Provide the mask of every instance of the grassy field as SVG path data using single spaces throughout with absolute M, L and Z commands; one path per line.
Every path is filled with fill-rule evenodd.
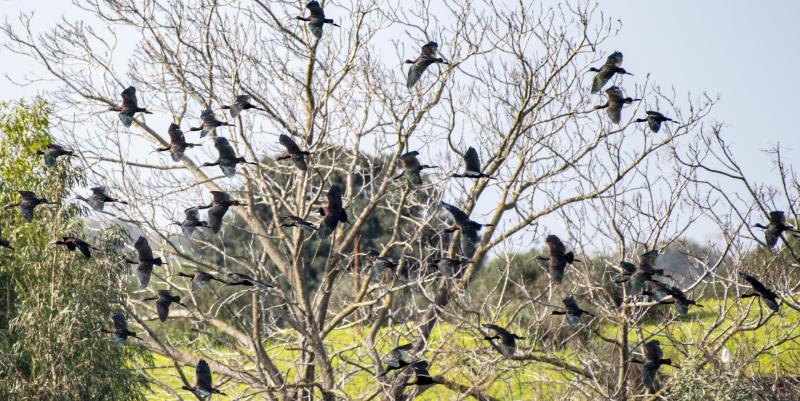
M 572 390 L 568 384 L 571 375 L 546 364 L 503 360 L 475 331 L 463 330 L 445 323 L 437 326 L 430 339 L 435 346 L 429 349 L 442 349 L 438 353 L 424 355 L 431 363 L 431 373 L 468 386 L 472 386 L 489 395 L 502 399 L 547 400 L 568 394 Z M 712 341 L 735 326 L 749 324 L 756 320 L 762 309 L 756 304 L 747 316 L 735 302 L 727 301 L 722 309 L 722 301 L 704 300 L 705 308 L 693 308 L 689 315 L 678 319 L 668 326 L 659 323 L 641 324 L 641 334 L 661 339 L 665 357 L 671 357 L 680 365 L 684 353 L 674 349 L 667 337 L 680 339 L 691 350 L 698 349 L 699 344 Z M 772 316 L 766 325 L 754 331 L 744 331 L 733 336 L 725 345 L 732 355 L 756 355 L 747 368 L 748 375 L 768 375 L 779 369 L 782 373 L 800 374 L 797 362 L 800 358 L 800 342 L 791 339 L 778 347 L 765 347 L 770 343 L 788 336 L 800 336 L 799 320 L 796 312 L 788 308 L 782 308 L 781 314 Z M 336 366 L 357 364 L 372 368 L 363 343 L 364 332 L 352 328 L 333 331 L 326 339 L 327 348 Z M 354 373 L 344 379 L 341 389 L 353 399 L 364 399 L 379 388 L 378 382 L 369 371 L 347 368 Z M 271 339 L 265 342 L 267 352 L 281 370 L 292 377 L 298 354 L 282 341 Z M 157 380 L 173 389 L 179 389 L 182 384 L 169 360 L 159 355 L 153 355 L 155 368 L 151 371 Z M 422 400 L 440 400 L 457 399 L 457 394 L 440 386 L 436 386 L 415 399 Z M 575 363 L 581 355 L 579 350 L 564 348 L 547 354 Z M 393 336 L 379 341 L 379 353 L 382 355 L 397 344 L 407 341 Z M 172 396 L 156 385 L 150 385 L 153 393 L 148 396 L 153 400 L 174 400 Z M 223 383 L 223 391 L 232 396 L 247 394 L 249 390 L 246 386 L 237 386 Z M 616 326 L 603 325 L 600 330 L 607 337 L 616 336 Z M 215 349 L 215 355 L 222 355 L 217 347 L 207 344 L 196 344 L 197 349 Z M 194 368 L 185 366 L 184 372 L 189 380 L 194 380 Z M 638 330 L 631 333 L 631 345 L 638 343 Z M 291 333 L 286 331 L 284 340 L 291 339 Z M 188 392 L 177 390 L 180 395 L 191 396 Z M 534 346 L 526 343 L 519 348 Z M 669 368 L 665 368 L 664 373 L 670 374 Z M 219 383 L 220 377 L 216 377 L 215 382 Z

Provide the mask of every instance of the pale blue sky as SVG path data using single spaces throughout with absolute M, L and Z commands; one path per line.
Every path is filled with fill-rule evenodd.
M 641 81 L 647 73 L 664 88 L 673 87 L 680 98 L 689 93 L 696 95 L 706 92 L 713 96 L 720 95 L 721 100 L 708 120 L 725 122 L 724 135 L 749 173 L 774 183 L 775 171 L 767 156 L 759 151 L 780 142 L 785 147 L 784 153 L 789 162 L 800 160 L 800 152 L 795 144 L 796 134 L 792 126 L 797 95 L 800 89 L 795 70 L 800 64 L 800 28 L 797 23 L 800 18 L 800 2 L 787 0 L 765 2 L 756 7 L 752 1 L 732 0 L 696 1 L 692 0 L 651 1 L 603 0 L 600 7 L 607 15 L 624 22 L 620 34 L 606 42 L 601 52 L 619 50 L 625 53 L 625 67 L 636 74 L 636 80 Z M 46 28 L 53 25 L 67 10 L 74 10 L 69 1 L 29 0 L 0 0 L 4 18 L 15 19 L 18 12 L 36 10 L 36 27 Z M 0 49 L 0 74 L 17 78 L 42 69 L 30 61 Z M 22 89 L 0 77 L 0 100 L 34 96 L 47 88 L 47 82 Z

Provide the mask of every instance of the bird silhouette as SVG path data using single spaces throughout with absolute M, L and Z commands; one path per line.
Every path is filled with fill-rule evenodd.
M 90 205 L 93 209 L 99 211 L 103 211 L 105 203 L 118 203 L 127 205 L 128 203 L 112 197 L 107 194 L 107 189 L 104 187 L 94 187 L 89 190 L 93 193 L 87 199 L 82 196 L 77 194 L 76 199 L 83 201 Z
M 572 326 L 576 326 L 580 324 L 583 314 L 594 317 L 596 316 L 587 311 L 580 308 L 576 302 L 573 297 L 570 296 L 563 299 L 563 304 L 565 305 L 565 309 L 561 310 L 555 310 L 550 313 L 553 315 L 565 315 L 568 323 Z
M 464 211 L 452 205 L 445 202 L 440 202 L 443 208 L 450 213 L 454 221 L 455 225 L 446 229 L 446 232 L 460 231 L 461 235 L 461 251 L 464 257 L 470 258 L 474 255 L 476 248 L 481 241 L 481 237 L 478 232 L 484 227 L 493 227 L 493 224 L 484 224 L 473 221 L 469 217 Z
M 27 222 L 31 222 L 33 218 L 33 212 L 36 207 L 40 205 L 54 205 L 59 203 L 49 201 L 45 198 L 39 198 L 33 191 L 17 191 L 20 196 L 20 202 L 10 204 L 4 207 L 6 208 L 17 207 L 23 219 Z
M 56 245 L 61 245 L 66 247 L 69 251 L 73 251 L 78 250 L 82 253 L 84 257 L 88 259 L 92 257 L 91 250 L 99 250 L 99 249 L 76 237 L 72 236 L 65 236 L 60 240 L 56 240 L 51 242 L 51 244 Z
M 413 60 L 405 60 L 405 64 L 413 64 L 409 69 L 407 79 L 407 87 L 410 89 L 417 83 L 422 75 L 429 66 L 435 63 L 444 64 L 450 64 L 449 62 L 438 56 L 438 43 L 432 41 L 422 46 L 419 56 Z
M 181 388 L 191 392 L 201 399 L 208 399 L 212 394 L 227 395 L 221 392 L 218 388 L 213 387 L 212 373 L 209 366 L 205 360 L 200 359 L 196 367 L 196 383 L 194 387 L 190 387 L 185 385 Z
M 218 159 L 214 162 L 207 162 L 202 164 L 201 167 L 215 166 L 219 166 L 221 170 L 226 177 L 234 177 L 236 173 L 236 168 L 237 164 L 244 163 L 246 164 L 257 165 L 257 163 L 248 161 L 243 157 L 237 157 L 235 151 L 226 138 L 222 137 L 217 137 L 215 140 L 215 147 L 219 154 Z
M 621 89 L 615 85 L 605 90 L 609 100 L 604 104 L 595 107 L 595 109 L 601 109 L 606 108 L 608 116 L 612 123 L 617 124 L 621 123 L 621 112 L 624 105 L 629 104 L 636 101 L 640 101 L 642 99 L 636 99 L 629 97 L 625 97 Z
M 574 253 L 571 251 L 567 252 L 565 246 L 558 236 L 554 235 L 548 235 L 545 240 L 545 243 L 548 248 L 549 253 L 547 257 L 540 256 L 536 259 L 549 261 L 549 269 L 551 278 L 554 283 L 559 284 L 562 282 L 566 266 L 575 262 Z
M 137 252 L 137 261 L 126 260 L 126 263 L 138 265 L 137 270 L 137 277 L 141 287 L 147 287 L 149 283 L 151 274 L 154 266 L 156 265 L 160 266 L 164 264 L 160 257 L 154 257 L 152 250 L 146 238 L 142 236 L 139 236 L 134 244 L 134 247 Z
M 242 111 L 252 109 L 261 111 L 265 110 L 250 103 L 251 97 L 248 95 L 238 95 L 235 100 L 231 105 L 224 105 L 220 108 L 229 110 L 230 116 L 233 118 L 237 118 Z
M 179 161 L 184 157 L 185 149 L 200 146 L 201 144 L 187 143 L 183 132 L 178 124 L 171 123 L 168 129 L 168 134 L 170 138 L 170 145 L 158 148 L 154 151 L 160 152 L 169 151 L 173 161 Z
M 500 340 L 498 347 L 502 355 L 507 359 L 511 359 L 514 355 L 516 351 L 516 340 L 525 338 L 510 332 L 504 328 L 493 324 L 482 324 L 483 327 L 494 332 L 494 336 L 485 336 L 484 339 L 489 341 Z
M 279 142 L 286 150 L 287 154 L 276 158 L 276 160 L 282 160 L 291 159 L 295 166 L 302 171 L 307 171 L 307 165 L 305 160 L 305 156 L 313 154 L 310 152 L 301 150 L 299 146 L 287 135 L 281 134 L 279 137 Z
M 176 275 L 193 279 L 192 280 L 191 291 L 194 292 L 203 288 L 207 286 L 212 280 L 217 281 L 224 284 L 228 283 L 224 280 L 220 279 L 213 275 L 203 271 L 199 270 L 195 270 L 194 274 L 190 274 L 179 272 Z
M 615 74 L 628 75 L 633 75 L 621 67 L 623 60 L 623 53 L 617 51 L 608 56 L 606 62 L 599 68 L 592 67 L 588 70 L 596 73 L 592 83 L 591 93 L 599 93 L 603 88 Z
M 135 87 L 130 86 L 121 92 L 122 104 L 118 106 L 109 106 L 108 111 L 118 112 L 119 118 L 123 125 L 129 128 L 132 124 L 135 113 L 153 114 L 146 109 L 139 107 Z
M 750 285 L 754 292 L 751 293 L 740 295 L 740 298 L 756 297 L 760 297 L 769 308 L 775 312 L 779 311 L 778 295 L 754 277 L 745 273 L 740 272 L 738 275 L 740 279 L 744 280 Z
M 451 177 L 458 178 L 470 178 L 477 179 L 481 178 L 496 179 L 482 172 L 480 159 L 477 151 L 473 147 L 469 147 L 463 157 L 465 169 L 463 174 L 452 174 Z
M 294 17 L 295 19 L 308 22 L 308 28 L 317 39 L 321 39 L 323 32 L 323 28 L 325 24 L 329 24 L 338 27 L 340 26 L 335 23 L 333 19 L 326 18 L 323 10 L 318 1 L 314 1 L 312 0 L 307 3 L 305 7 L 309 10 L 309 17 L 301 16 Z
M 200 131 L 201 138 L 207 135 L 215 133 L 216 128 L 223 126 L 234 126 L 233 124 L 223 121 L 218 120 L 214 112 L 210 109 L 205 109 L 201 114 L 201 123 L 199 126 L 190 128 L 190 131 Z
M 346 211 L 343 207 L 342 196 L 342 191 L 339 185 L 332 185 L 327 194 L 327 205 L 318 209 L 318 211 L 323 217 L 322 221 L 319 225 L 317 232 L 321 238 L 325 238 L 335 231 L 339 223 L 346 223 L 350 224 Z
M 213 199 L 208 205 L 197 206 L 197 209 L 209 209 L 208 214 L 208 223 L 213 233 L 218 233 L 221 228 L 223 217 L 231 206 L 247 206 L 247 204 L 241 202 L 233 199 L 226 192 L 218 191 L 211 191 Z
M 661 127 L 662 123 L 667 122 L 675 122 L 672 119 L 665 116 L 659 112 L 655 111 L 646 111 L 646 118 L 640 118 L 635 120 L 636 123 L 647 122 L 649 127 L 654 133 L 658 133 Z
M 71 150 L 68 150 L 61 146 L 56 144 L 48 144 L 46 151 L 37 150 L 35 154 L 43 156 L 43 161 L 46 167 L 54 167 L 57 161 L 57 158 L 63 156 L 72 156 L 75 152 Z
M 392 178 L 395 179 L 399 179 L 405 177 L 409 184 L 414 188 L 421 186 L 423 182 L 420 174 L 422 170 L 427 169 L 438 168 L 438 166 L 426 165 L 420 164 L 420 163 L 417 157 L 420 153 L 417 151 L 411 151 L 399 156 L 399 161 L 401 162 L 403 170 L 399 175 Z
M 132 337 L 138 338 L 135 332 L 129 330 L 128 327 L 125 315 L 120 312 L 114 312 L 111 316 L 113 323 L 113 330 L 109 330 L 102 328 L 99 330 L 102 332 L 107 333 L 112 335 L 112 339 L 117 347 L 122 347 L 127 339 L 127 338 Z
M 765 241 L 767 245 L 770 249 L 774 248 L 777 244 L 783 232 L 790 231 L 800 233 L 796 228 L 786 223 L 786 217 L 784 211 L 771 211 L 768 215 L 769 222 L 766 226 L 759 223 L 756 224 L 752 227 L 764 229 Z
M 162 289 L 158 291 L 158 295 L 156 296 L 144 298 L 143 301 L 156 301 L 156 309 L 158 317 L 161 322 L 165 322 L 167 320 L 169 313 L 169 307 L 174 303 L 186 307 L 181 301 L 181 297 L 176 295 L 172 295 L 169 290 Z

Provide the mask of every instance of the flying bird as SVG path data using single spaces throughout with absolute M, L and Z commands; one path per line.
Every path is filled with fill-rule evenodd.
M 186 149 L 201 146 L 201 144 L 187 143 L 183 132 L 178 124 L 171 123 L 168 129 L 168 134 L 170 138 L 170 144 L 166 146 L 158 148 L 154 151 L 160 152 L 169 151 L 173 161 L 180 161 L 183 157 Z
M 220 108 L 229 110 L 229 112 L 232 118 L 237 118 L 242 111 L 252 109 L 263 111 L 265 110 L 250 103 L 251 97 L 248 95 L 238 95 L 232 105 L 224 105 Z
M 588 70 L 596 73 L 592 85 L 591 93 L 599 93 L 602 89 L 615 74 L 628 75 L 633 75 L 621 67 L 623 60 L 623 54 L 617 51 L 608 56 L 606 62 L 599 68 L 592 67 Z
M 784 211 L 771 211 L 768 215 L 769 222 L 766 226 L 759 223 L 756 224 L 752 227 L 765 229 L 765 242 L 770 249 L 774 248 L 777 244 L 783 232 L 788 231 L 799 233 L 798 229 L 786 223 L 786 217 Z
M 209 223 L 205 221 L 201 221 L 199 217 L 199 211 L 198 207 L 191 207 L 184 210 L 185 217 L 183 221 L 179 223 L 174 223 L 181 226 L 182 231 L 183 235 L 187 237 L 191 237 L 194 232 L 196 228 L 201 227 L 210 228 Z
M 271 288 L 275 288 L 275 286 L 271 284 L 265 282 L 261 280 L 256 279 L 249 275 L 243 273 L 231 272 L 226 273 L 228 277 L 228 281 L 226 281 L 226 286 L 243 286 L 257 289 L 262 291 L 266 291 Z
M 195 270 L 194 274 L 189 274 L 181 272 L 176 273 L 179 276 L 186 277 L 192 279 L 191 291 L 194 292 L 207 286 L 212 280 L 227 284 L 225 280 L 220 279 L 213 275 L 203 271 L 199 270 Z
M 494 336 L 485 336 L 484 339 L 489 341 L 500 340 L 498 347 L 503 356 L 507 359 L 511 359 L 514 355 L 516 351 L 516 340 L 525 338 L 510 332 L 504 328 L 493 324 L 482 324 L 483 327 L 494 332 Z
M 333 19 L 326 18 L 323 10 L 318 1 L 312 1 L 307 2 L 306 7 L 309 11 L 309 17 L 301 16 L 294 17 L 295 19 L 308 22 L 308 28 L 317 39 L 321 39 L 323 32 L 323 28 L 324 24 L 330 24 L 339 28 L 339 25 L 335 23 Z
M 440 257 L 442 258 L 435 258 L 430 260 L 429 267 L 438 270 L 439 274 L 446 278 L 459 278 L 463 275 L 466 266 L 469 262 L 469 260 L 463 259 L 459 259 Z
M 623 270 L 624 278 L 616 281 L 618 283 L 628 282 L 628 291 L 631 296 L 641 292 L 647 282 L 653 282 L 655 276 L 659 276 L 671 278 L 671 276 L 665 273 L 665 269 L 656 269 L 655 267 L 659 254 L 658 250 L 651 250 L 640 255 L 640 260 L 638 265 L 623 261 L 619 263 Z
M 164 264 L 160 257 L 154 257 L 152 250 L 146 238 L 141 235 L 134 244 L 138 257 L 138 261 L 126 260 L 126 263 L 138 265 L 137 270 L 137 277 L 141 287 L 147 287 L 149 283 L 151 274 L 154 266 L 160 266 Z
M 621 112 L 624 105 L 629 104 L 635 101 L 639 101 L 642 99 L 636 99 L 629 97 L 625 97 L 621 89 L 615 85 L 606 90 L 608 97 L 608 101 L 603 105 L 596 106 L 595 109 L 601 109 L 606 108 L 608 116 L 612 123 L 617 124 L 621 123 Z
M 209 366 L 205 360 L 200 359 L 196 367 L 196 383 L 194 387 L 190 387 L 185 385 L 181 388 L 184 390 L 190 391 L 201 399 L 205 399 L 213 394 L 225 395 L 227 394 L 221 392 L 218 388 L 213 387 L 212 373 Z
M 197 127 L 191 127 L 189 131 L 201 131 L 201 138 L 209 134 L 213 134 L 217 127 L 224 126 L 234 126 L 234 125 L 225 121 L 221 121 L 217 119 L 214 112 L 210 108 L 204 110 L 201 114 L 201 124 Z
M 680 288 L 673 286 L 669 286 L 659 281 L 652 281 L 654 288 L 652 292 L 646 292 L 645 295 L 650 295 L 657 301 L 662 304 L 674 303 L 677 310 L 680 315 L 684 315 L 688 314 L 689 307 L 692 305 L 700 307 L 704 307 L 695 301 L 688 298 L 684 292 Z M 672 297 L 672 301 L 662 301 L 668 297 Z
M 112 335 L 112 339 L 116 346 L 120 347 L 124 345 L 124 343 L 128 337 L 134 337 L 139 338 L 136 333 L 128 329 L 127 321 L 125 315 L 119 312 L 115 312 L 111 315 L 113 323 L 113 330 L 109 330 L 102 328 L 99 330 L 102 332 L 107 333 Z
M 477 179 L 482 178 L 495 179 L 495 178 L 483 173 L 481 167 L 479 155 L 475 148 L 470 146 L 463 157 L 465 168 L 464 173 L 460 174 L 452 174 L 451 176 L 455 178 L 470 178 Z
M 285 216 L 280 216 L 280 227 L 297 227 L 305 231 L 313 231 L 317 229 L 312 223 L 300 217 L 293 215 L 289 215 Z
M 134 86 L 130 86 L 121 92 L 122 102 L 121 106 L 110 106 L 107 111 L 114 111 L 119 113 L 119 117 L 124 126 L 129 128 L 132 124 L 135 113 L 153 114 L 146 109 L 138 106 L 138 101 L 136 95 L 136 90 Z
M 580 324 L 581 318 L 584 314 L 594 317 L 596 316 L 587 311 L 580 308 L 576 302 L 573 297 L 570 296 L 563 299 L 563 302 L 566 308 L 562 310 L 555 310 L 550 313 L 553 315 L 565 315 L 568 323 L 572 326 L 576 326 Z
M 71 150 L 68 150 L 61 146 L 56 144 L 48 144 L 46 151 L 37 150 L 35 154 L 43 156 L 43 161 L 46 167 L 51 167 L 55 166 L 58 157 L 65 156 L 71 156 L 75 153 Z
M 655 111 L 646 111 L 646 118 L 640 118 L 634 121 L 638 123 L 647 122 L 649 127 L 654 133 L 658 133 L 661 127 L 662 123 L 667 122 L 675 122 L 674 120 L 665 116 L 659 112 Z
M 212 196 L 213 198 L 210 204 L 198 206 L 197 209 L 209 209 L 208 214 L 208 223 L 213 233 L 218 233 L 221 227 L 223 218 L 226 213 L 231 206 L 247 206 L 247 204 L 241 202 L 233 199 L 226 192 L 218 191 L 211 191 Z
M 158 317 L 161 322 L 165 322 L 167 320 L 169 313 L 169 307 L 174 303 L 186 307 L 181 301 L 181 297 L 176 295 L 172 295 L 169 290 L 162 289 L 158 291 L 158 295 L 156 296 L 144 298 L 143 301 L 156 301 L 156 309 Z
M 299 146 L 288 136 L 282 133 L 279 137 L 279 142 L 286 150 L 287 154 L 276 158 L 276 160 L 282 160 L 291 159 L 295 166 L 302 171 L 307 171 L 307 164 L 305 160 L 305 156 L 313 154 L 310 152 L 301 150 Z
M 403 171 L 392 179 L 399 179 L 404 176 L 411 186 L 415 188 L 421 186 L 423 182 L 420 174 L 422 170 L 427 169 L 438 168 L 438 166 L 426 165 L 421 164 L 417 158 L 419 151 L 411 151 L 399 156 L 399 161 L 402 163 Z
M 420 54 L 415 60 L 405 60 L 405 64 L 413 64 L 409 69 L 407 79 L 407 87 L 410 89 L 417 83 L 422 75 L 429 66 L 435 63 L 444 64 L 450 64 L 449 62 L 438 56 L 438 43 L 432 41 L 423 46 L 422 46 Z
M 20 200 L 19 202 L 7 205 L 5 208 L 17 207 L 23 219 L 27 222 L 31 222 L 33 218 L 33 212 L 36 207 L 40 205 L 54 205 L 58 203 L 49 201 L 45 198 L 39 198 L 33 191 L 17 191 L 20 196 Z
M 104 187 L 94 187 L 89 190 L 93 193 L 87 199 L 82 196 L 77 194 L 76 199 L 84 201 L 92 207 L 92 209 L 99 211 L 103 211 L 105 203 L 118 203 L 127 205 L 128 203 L 112 197 L 107 194 L 107 189 Z
M 548 248 L 549 253 L 547 257 L 540 256 L 536 259 L 549 261 L 549 269 L 552 280 L 559 285 L 562 282 L 564 273 L 567 265 L 576 262 L 573 251 L 567 252 L 565 246 L 558 236 L 554 235 L 548 235 L 545 240 L 545 243 Z
M 440 202 L 443 208 L 450 213 L 454 221 L 455 225 L 445 230 L 447 232 L 461 231 L 461 250 L 464 257 L 469 258 L 473 256 L 477 246 L 481 240 L 479 232 L 483 227 L 493 227 L 493 224 L 482 224 L 471 220 L 465 212 L 454 206 L 444 202 Z
M 342 191 L 339 185 L 332 185 L 327 194 L 327 205 L 318 209 L 318 211 L 323 217 L 322 221 L 319 225 L 317 232 L 321 238 L 325 238 L 335 231 L 339 223 L 346 223 L 350 224 L 346 211 L 343 207 L 342 196 Z
M 382 362 L 385 366 L 385 371 L 379 376 L 384 376 L 393 370 L 399 370 L 411 365 L 414 361 L 410 354 L 413 346 L 410 342 L 407 344 L 401 345 L 395 348 L 382 358 Z
M 428 370 L 430 364 L 426 361 L 416 361 L 412 366 L 414 370 L 415 376 L 415 381 L 405 383 L 405 386 L 416 385 L 420 392 L 436 384 L 441 384 L 442 382 L 439 378 L 431 376 Z
M 215 140 L 215 147 L 219 154 L 218 159 L 214 162 L 207 162 L 202 164 L 201 167 L 205 167 L 218 165 L 226 177 L 234 177 L 236 173 L 236 168 L 237 164 L 242 163 L 254 165 L 258 163 L 248 161 L 243 157 L 237 157 L 235 151 L 226 138 L 222 137 L 217 137 Z
M 650 392 L 655 392 L 655 381 L 657 372 L 662 365 L 668 365 L 678 368 L 678 366 L 674 365 L 671 359 L 663 359 L 663 353 L 658 340 L 652 340 L 644 344 L 645 361 L 643 362 L 634 359 L 633 362 L 643 364 L 642 377 L 642 382 Z
M 60 240 L 56 240 L 51 242 L 50 244 L 57 245 L 61 245 L 66 247 L 69 251 L 73 251 L 78 250 L 82 253 L 84 257 L 88 259 L 92 257 L 91 250 L 99 250 L 99 249 L 89 244 L 83 240 L 73 236 L 65 236 Z
M 751 293 L 741 295 L 740 298 L 760 297 L 769 308 L 776 312 L 779 311 L 778 295 L 754 277 L 750 275 L 739 272 L 739 278 L 747 282 L 754 291 Z
M 6 248 L 10 250 L 12 250 L 14 249 L 11 245 L 10 241 L 6 240 L 7 239 L 0 238 L 0 248 Z

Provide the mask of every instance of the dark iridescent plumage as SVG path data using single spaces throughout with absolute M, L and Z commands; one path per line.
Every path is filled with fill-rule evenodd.
M 429 66 L 435 63 L 450 64 L 442 58 L 437 56 L 438 54 L 438 43 L 431 41 L 422 47 L 420 55 L 415 60 L 406 60 L 405 63 L 413 65 L 409 69 L 407 79 L 407 87 L 410 89 L 417 83 L 422 75 Z
M 633 103 L 631 102 L 642 100 L 629 97 L 625 97 L 621 89 L 616 86 L 612 86 L 605 91 L 608 96 L 608 100 L 606 104 L 594 107 L 598 109 L 606 108 L 608 116 L 612 123 L 619 124 L 621 121 L 621 112 L 624 105 Z
M 776 312 L 779 312 L 779 296 L 753 276 L 739 272 L 739 278 L 745 281 L 750 285 L 754 292 L 752 293 L 740 295 L 740 298 L 756 297 L 760 297 L 769 308 Z
M 236 173 L 236 165 L 242 163 L 256 165 L 256 162 L 249 162 L 243 157 L 238 157 L 235 151 L 226 138 L 222 137 L 217 137 L 215 140 L 215 147 L 218 152 L 218 159 L 214 162 L 207 162 L 202 164 L 201 167 L 215 166 L 219 166 L 221 170 L 226 177 L 234 177 Z
M 191 127 L 189 131 L 201 131 L 201 138 L 206 136 L 206 135 L 214 133 L 217 127 L 224 126 L 234 126 L 234 125 L 225 121 L 221 121 L 217 119 L 214 112 L 210 109 L 205 109 L 201 114 L 201 124 L 197 127 Z
M 283 156 L 276 158 L 276 160 L 282 160 L 291 159 L 294 164 L 299 170 L 306 171 L 308 167 L 304 157 L 313 153 L 301 150 L 299 146 L 288 136 L 282 133 L 279 137 L 279 142 L 286 150 L 287 154 Z
M 592 85 L 591 93 L 599 93 L 602 89 L 615 74 L 625 74 L 632 75 L 623 68 L 621 68 L 623 60 L 623 54 L 617 51 L 611 54 L 600 68 L 591 67 L 589 71 L 596 72 L 596 74 L 593 80 Z
M 147 287 L 149 283 L 154 264 L 160 266 L 164 264 L 160 257 L 154 258 L 152 250 L 146 238 L 142 236 L 139 236 L 133 247 L 137 250 L 138 261 L 125 260 L 128 264 L 137 264 L 137 277 L 139 282 L 142 287 Z
M 212 373 L 209 366 L 205 360 L 200 359 L 196 367 L 196 383 L 194 387 L 190 387 L 185 385 L 181 388 L 190 391 L 202 399 L 207 399 L 210 395 L 214 394 L 227 395 L 221 392 L 218 388 L 213 387 Z
M 319 212 L 323 217 L 322 222 L 319 224 L 318 233 L 320 237 L 325 238 L 335 231 L 339 223 L 349 223 L 346 210 L 343 207 L 341 188 L 337 185 L 332 185 L 327 194 L 327 206 L 319 208 Z
M 171 123 L 169 127 L 168 132 L 170 139 L 170 145 L 162 147 L 156 149 L 157 152 L 169 151 L 173 161 L 179 161 L 183 158 L 185 149 L 202 145 L 191 143 L 187 143 L 183 132 L 178 124 Z
M 765 231 L 765 242 L 770 249 L 776 246 L 783 232 L 788 231 L 800 232 L 794 227 L 786 223 L 786 217 L 784 211 L 771 211 L 768 215 L 769 223 L 765 226 L 760 223 L 754 225 L 754 227 L 764 229 Z
M 413 187 L 418 187 L 422 185 L 421 171 L 425 169 L 438 168 L 438 166 L 426 165 L 420 164 L 420 163 L 417 157 L 420 153 L 417 151 L 412 151 L 404 154 L 400 155 L 398 159 L 401 163 L 403 168 L 403 172 L 393 178 L 394 179 L 405 177 L 409 184 Z
M 228 109 L 230 114 L 232 118 L 237 118 L 243 110 L 253 109 L 257 110 L 264 111 L 264 110 L 250 103 L 251 97 L 248 95 L 238 95 L 232 105 L 224 105 L 220 107 L 223 109 Z
M 208 223 L 213 233 L 218 233 L 221 228 L 223 218 L 230 206 L 245 206 L 247 205 L 237 200 L 232 199 L 229 194 L 221 191 L 211 191 L 212 196 L 213 198 L 210 204 L 198 206 L 197 209 L 209 209 L 208 214 Z
M 312 0 L 307 3 L 305 8 L 309 10 L 309 17 L 299 16 L 294 18 L 296 19 L 308 22 L 308 28 L 317 39 L 321 39 L 323 32 L 323 26 L 326 24 L 330 24 L 339 28 L 339 25 L 335 23 L 333 19 L 326 18 L 323 10 L 318 1 Z
M 555 235 L 548 235 L 545 240 L 549 252 L 548 257 L 538 257 L 542 260 L 549 260 L 549 269 L 552 281 L 558 284 L 562 282 L 564 273 L 567 265 L 572 264 L 575 260 L 574 253 L 571 251 L 567 252 L 564 243 Z
M 43 156 L 44 166 L 50 167 L 54 167 L 56 163 L 58 157 L 65 156 L 70 156 L 74 154 L 74 152 L 56 144 L 47 144 L 47 151 L 36 151 L 35 154 Z
M 158 317 L 161 322 L 165 322 L 167 320 L 169 313 L 169 309 L 172 303 L 175 303 L 180 305 L 186 307 L 181 301 L 181 297 L 176 295 L 172 295 L 169 290 L 162 289 L 158 291 L 158 296 L 144 298 L 143 301 L 156 301 L 156 309 Z
M 483 327 L 494 332 L 494 336 L 487 336 L 483 338 L 490 341 L 498 339 L 500 340 L 498 347 L 505 358 L 509 359 L 513 357 L 516 351 L 516 339 L 524 339 L 524 337 L 518 336 L 499 326 L 492 324 L 482 324 Z
M 646 118 L 641 118 L 636 120 L 637 123 L 647 122 L 651 130 L 655 133 L 659 132 L 659 131 L 663 122 L 675 122 L 672 119 L 665 116 L 659 112 L 655 111 L 646 111 Z
M 466 258 L 471 258 L 482 239 L 478 232 L 484 227 L 490 227 L 494 225 L 490 224 L 482 224 L 471 220 L 465 212 L 454 206 L 445 202 L 441 202 L 442 207 L 449 212 L 454 221 L 455 225 L 446 231 L 452 232 L 458 230 L 461 234 L 461 247 L 462 255 Z
M 115 111 L 119 113 L 119 118 L 125 127 L 131 127 L 135 113 L 153 114 L 145 108 L 138 107 L 138 101 L 135 87 L 130 86 L 121 92 L 122 102 L 121 106 L 113 106 L 109 107 L 108 111 Z

